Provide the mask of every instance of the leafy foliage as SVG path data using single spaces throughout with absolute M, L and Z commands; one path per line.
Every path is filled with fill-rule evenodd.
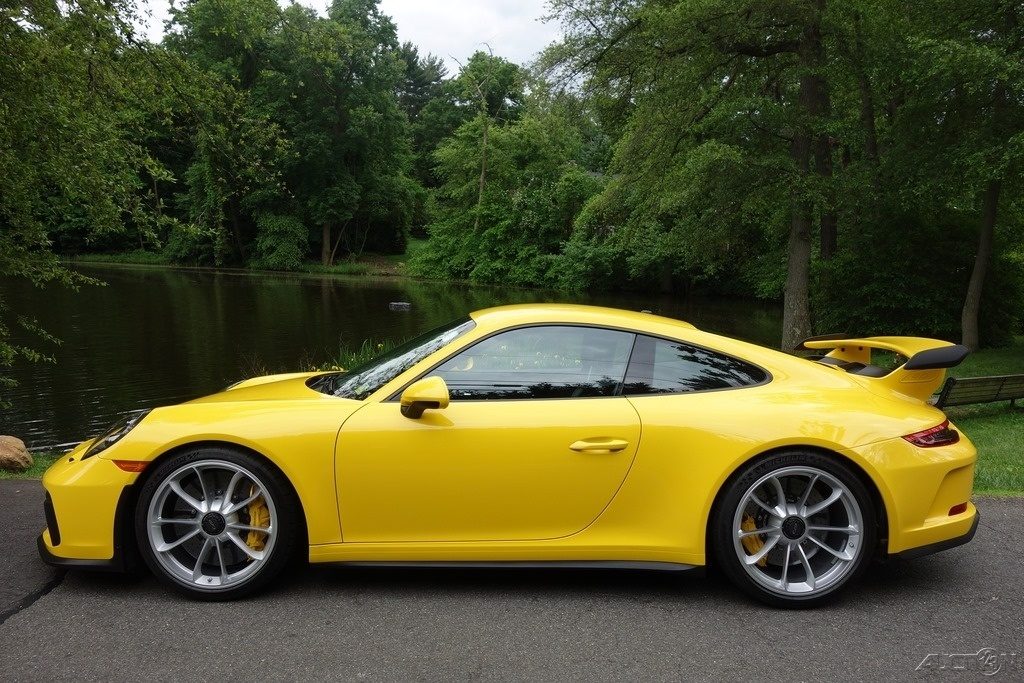
M 612 179 L 578 216 L 559 281 L 586 287 L 609 281 L 684 289 L 700 285 L 721 293 L 743 292 L 785 300 L 784 346 L 810 331 L 812 302 L 815 327 L 824 332 L 841 323 L 863 329 L 932 331 L 976 345 L 980 314 L 983 341 L 998 343 L 1021 315 L 997 303 L 1020 284 L 1020 272 L 1006 256 L 1020 249 L 1023 233 L 1019 210 L 1024 90 L 1024 16 L 1019 3 L 972 1 L 908 6 L 890 0 L 746 2 L 717 0 L 609 3 L 604 0 L 554 0 L 553 13 L 562 23 L 566 38 L 543 56 L 548 74 L 569 89 L 582 87 L 614 141 Z
M 438 191 L 438 211 L 429 228 L 430 241 L 426 250 L 417 257 L 412 268 L 421 274 L 523 286 L 550 284 L 562 243 L 570 237 L 575 216 L 586 201 L 600 188 L 601 182 L 577 164 L 582 148 L 581 136 L 566 119 L 555 113 L 528 114 L 513 123 L 492 127 L 488 141 L 487 176 L 481 192 L 479 148 L 486 115 L 482 113 L 462 126 L 436 152 L 438 175 L 446 180 Z
M 75 287 L 92 281 L 63 266 L 51 250 L 53 238 L 76 232 L 85 243 L 108 234 L 123 232 L 125 218 L 137 218 L 140 175 L 160 167 L 138 141 L 143 138 L 138 112 L 148 110 L 149 101 L 139 97 L 132 82 L 140 60 L 123 52 L 134 14 L 130 5 L 119 0 L 103 3 L 84 2 L 67 6 L 32 0 L 0 9 L 0 276 L 26 278 L 40 286 L 51 282 Z M 10 337 L 16 328 L 20 337 L 54 344 L 56 340 L 41 330 L 31 317 L 8 310 L 9 303 L 0 294 L 0 372 L 18 359 L 38 361 L 47 359 L 28 342 L 11 343 Z M 11 379 L 0 375 L 0 389 L 11 384 Z M 143 95 L 153 95 L 152 88 L 142 88 Z
M 255 243 L 254 254 L 250 264 L 254 268 L 269 270 L 297 270 L 302 267 L 308 244 L 308 230 L 297 217 L 271 214 L 260 214 L 256 218 L 257 237 Z
M 22 0 L 0 9 L 0 276 L 75 287 L 89 282 L 59 260 L 84 253 L 134 252 L 134 260 L 281 269 L 362 272 L 359 254 L 403 254 L 411 236 L 430 238 L 410 264 L 418 275 L 514 285 L 705 292 L 784 301 L 786 342 L 814 330 L 930 333 L 974 345 L 1002 343 L 1021 327 L 1024 245 L 1024 8 L 1006 0 L 943 0 L 908 5 L 894 0 L 629 0 L 551 0 L 551 20 L 561 23 L 563 35 L 532 70 L 479 50 L 448 75 L 441 60 L 397 39 L 396 27 L 373 0 L 333 0 L 325 13 L 272 0 L 186 0 L 174 6 L 165 39 L 156 46 L 134 36 L 137 11 L 132 0 L 85 0 L 69 4 Z M 34 346 L 56 342 L 0 295 L 0 370 L 18 360 L 43 360 Z
M 961 248 L 962 244 L 971 242 L 978 229 L 976 220 L 960 215 L 918 215 L 892 209 L 887 211 L 881 224 L 891 229 L 879 229 L 878 225 L 864 225 L 864 231 L 850 237 L 854 243 L 827 265 L 821 264 L 816 275 L 818 282 L 813 301 L 816 317 L 823 329 L 837 330 L 857 335 L 887 334 L 936 337 L 956 341 L 960 335 L 959 316 L 974 254 Z M 985 294 L 981 327 L 984 337 L 993 345 L 1010 344 L 1024 304 L 1024 271 L 1006 255 L 1000 255 Z M 887 263 L 898 263 L 898 268 L 879 266 Z M 906 240 L 907 233 L 918 237 L 913 241 Z

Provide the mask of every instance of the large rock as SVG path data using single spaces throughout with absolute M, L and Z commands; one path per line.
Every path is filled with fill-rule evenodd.
M 12 436 L 0 436 L 0 469 L 4 469 L 20 471 L 26 470 L 33 465 L 33 459 L 22 440 Z

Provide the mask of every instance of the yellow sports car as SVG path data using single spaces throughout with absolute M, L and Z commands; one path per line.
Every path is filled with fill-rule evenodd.
M 848 584 L 876 557 L 921 555 L 970 541 L 979 521 L 971 501 L 976 450 L 927 399 L 968 351 L 947 342 L 912 337 L 814 338 L 803 345 L 826 355 L 802 358 L 698 330 L 690 324 L 650 314 L 572 305 L 522 305 L 483 310 L 417 338 L 362 366 L 346 372 L 301 373 L 248 379 L 212 396 L 131 415 L 60 459 L 44 474 L 46 527 L 37 543 L 43 559 L 61 566 L 125 568 L 139 555 L 160 580 L 193 598 L 231 599 L 266 587 L 296 555 L 318 563 L 628 567 L 677 570 L 713 564 L 750 595 L 780 607 L 822 603 Z M 871 363 L 872 350 L 896 354 L 903 364 L 889 371 Z

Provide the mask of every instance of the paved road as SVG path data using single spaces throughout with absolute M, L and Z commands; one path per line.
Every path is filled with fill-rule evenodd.
M 37 593 L 52 587 L 60 578 L 60 572 L 42 563 L 35 548 L 35 538 L 41 530 L 42 490 L 38 481 L 0 480 L 0 622 L 27 602 L 35 598 Z M 4 660 L 4 648 L 0 644 L 0 663 Z
M 879 566 L 834 607 L 802 612 L 776 611 L 748 602 L 719 580 L 655 572 L 311 568 L 289 578 L 271 594 L 244 602 L 213 604 L 188 602 L 165 592 L 150 578 L 134 581 L 71 571 L 54 588 L 51 574 L 33 555 L 34 534 L 41 524 L 39 484 L 0 482 L 0 581 L 1 585 L 0 680 L 103 679 L 372 679 L 605 680 L 627 678 L 737 680 L 902 680 L 923 677 L 939 680 L 1024 680 L 1024 499 L 980 498 L 983 522 L 972 544 L 925 559 Z M 984 648 L 1018 656 L 1016 665 L 1004 656 L 996 676 L 940 668 L 966 664 L 966 659 L 931 658 L 932 671 L 914 671 L 928 653 L 975 653 Z M 46 593 L 12 614 L 13 588 Z

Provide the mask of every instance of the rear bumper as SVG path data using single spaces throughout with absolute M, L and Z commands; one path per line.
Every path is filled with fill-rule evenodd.
M 953 548 L 967 543 L 972 540 L 975 535 L 980 522 L 980 512 L 975 510 L 973 520 L 967 533 L 952 538 L 922 546 L 905 550 L 895 553 L 889 556 L 903 559 L 912 559 L 932 554 Z
M 915 556 L 954 546 L 971 540 L 978 512 L 971 501 L 977 453 L 972 443 L 962 435 L 959 443 L 933 448 L 920 448 L 901 438 L 889 439 L 847 451 L 850 456 L 863 467 L 875 484 L 882 500 L 886 522 L 885 551 L 888 556 Z

